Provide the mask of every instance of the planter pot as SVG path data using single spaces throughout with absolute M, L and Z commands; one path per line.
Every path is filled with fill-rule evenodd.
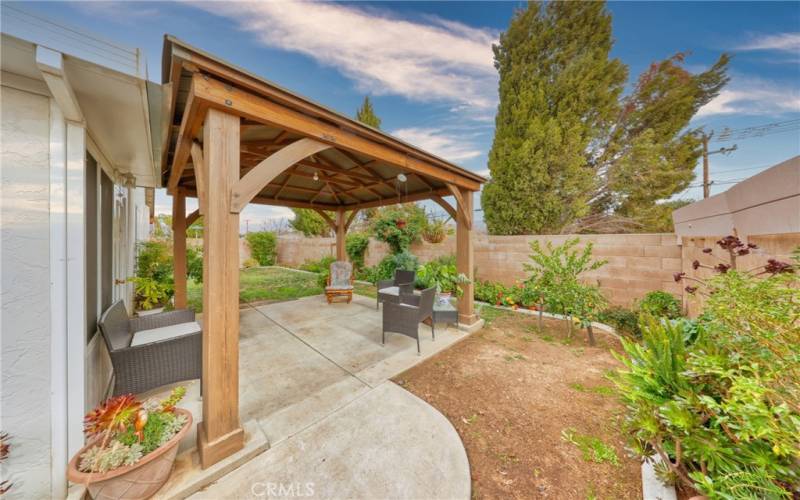
M 81 455 L 91 447 L 97 444 L 102 438 L 95 439 L 81 449 L 70 461 L 68 465 L 67 477 L 72 482 L 86 485 L 89 493 L 93 499 L 112 500 L 118 499 L 137 500 L 150 498 L 160 489 L 170 476 L 181 439 L 187 434 L 192 424 L 192 417 L 190 412 L 176 407 L 176 413 L 187 417 L 187 421 L 183 428 L 165 444 L 144 457 L 138 462 L 132 465 L 120 467 L 104 473 L 86 473 L 78 470 L 78 463 Z

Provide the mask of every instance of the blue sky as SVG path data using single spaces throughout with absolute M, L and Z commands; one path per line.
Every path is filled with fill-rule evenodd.
M 160 81 L 160 59 L 164 33 L 168 33 L 344 113 L 352 115 L 366 93 L 372 96 L 384 130 L 470 169 L 486 174 L 486 157 L 491 146 L 497 95 L 497 76 L 492 64 L 491 44 L 506 27 L 519 2 L 358 2 L 326 4 L 202 2 L 146 2 L 30 2 L 24 7 L 145 51 L 151 80 Z M 697 72 L 714 62 L 723 51 L 735 54 L 730 69 L 731 82 L 717 99 L 701 110 L 692 124 L 719 131 L 800 119 L 800 2 L 610 2 L 616 44 L 612 54 L 628 65 L 632 80 L 651 63 L 683 50 L 691 53 L 686 64 Z M 727 189 L 732 181 L 753 175 L 761 169 L 800 153 L 800 132 L 793 126 L 789 131 L 736 141 L 738 148 L 731 156 L 712 155 L 713 194 Z M 278 207 L 248 207 L 241 220 L 250 220 L 251 229 L 288 212 Z M 694 186 L 681 197 L 701 198 L 701 189 Z M 168 197 L 158 196 L 159 209 L 168 210 Z M 734 143 L 711 143 L 713 149 Z

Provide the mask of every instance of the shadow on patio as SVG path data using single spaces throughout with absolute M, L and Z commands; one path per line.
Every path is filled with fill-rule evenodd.
M 259 306 L 243 305 L 240 314 L 240 414 L 247 436 L 246 448 L 207 470 L 201 470 L 195 450 L 189 450 L 179 457 L 173 476 L 157 496 L 163 498 L 190 494 L 212 481 L 219 480 L 197 495 L 204 498 L 259 496 L 259 489 L 281 484 L 285 487 L 310 485 L 314 497 L 387 498 L 453 497 L 468 498 L 470 489 L 469 470 L 465 451 L 455 430 L 441 414 L 388 379 L 444 349 L 467 334 L 440 324 L 433 342 L 429 326 L 421 325 L 422 356 L 417 354 L 415 340 L 399 334 L 387 334 L 385 347 L 381 345 L 381 312 L 375 309 L 375 299 L 355 295 L 352 303 L 327 304 L 323 295 Z M 199 382 L 192 383 L 187 405 L 200 420 Z M 194 444 L 188 438 L 183 446 Z

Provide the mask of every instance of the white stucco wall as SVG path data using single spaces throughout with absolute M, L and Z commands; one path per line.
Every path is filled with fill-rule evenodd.
M 11 436 L 12 446 L 9 457 L 2 465 L 2 477 L 15 484 L 8 498 L 49 498 L 51 442 L 50 380 L 49 249 L 49 101 L 46 97 L 2 86 L 2 100 L 0 138 L 2 155 L 0 159 L 0 207 L 0 279 L 2 286 L 0 303 L 0 428 Z

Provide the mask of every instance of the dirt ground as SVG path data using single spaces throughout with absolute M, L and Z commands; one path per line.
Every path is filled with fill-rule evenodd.
M 622 407 L 611 391 L 612 383 L 605 378 L 606 372 L 620 366 L 610 353 L 611 349 L 620 349 L 619 342 L 611 336 L 596 331 L 597 347 L 590 347 L 583 332 L 576 332 L 568 339 L 563 321 L 545 320 L 543 332 L 539 331 L 534 317 L 485 308 L 482 315 L 488 322 L 483 330 L 393 379 L 440 411 L 453 423 L 465 445 L 471 467 L 473 498 L 547 498 L 614 499 L 641 498 L 640 463 L 626 455 L 620 424 Z

